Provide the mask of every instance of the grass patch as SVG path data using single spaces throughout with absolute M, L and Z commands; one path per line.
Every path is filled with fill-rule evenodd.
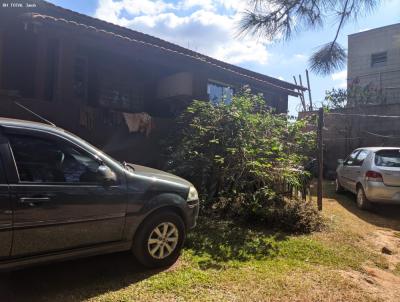
M 225 221 L 221 222 L 211 221 L 207 222 L 202 218 L 196 230 L 188 236 L 186 251 L 191 257 L 192 262 L 196 264 L 202 269 L 214 268 L 219 269 L 229 267 L 237 267 L 248 261 L 256 260 L 263 261 L 267 260 L 272 261 L 290 261 L 292 265 L 317 264 L 331 267 L 342 268 L 347 267 L 358 268 L 369 256 L 350 244 L 331 245 L 311 236 L 292 236 L 281 233 L 273 233 L 260 229 L 241 226 L 232 221 Z

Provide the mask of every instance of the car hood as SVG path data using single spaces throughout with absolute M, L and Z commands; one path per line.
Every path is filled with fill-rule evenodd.
M 133 167 L 135 171 L 134 172 L 135 174 L 144 176 L 149 177 L 154 177 L 161 180 L 177 183 L 181 185 L 186 186 L 188 187 L 192 185 L 190 182 L 184 179 L 173 174 L 169 173 L 156 169 L 148 167 L 135 164 L 127 163 L 129 166 Z

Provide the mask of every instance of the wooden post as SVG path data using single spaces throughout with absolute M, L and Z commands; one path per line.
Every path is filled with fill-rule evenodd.
M 306 100 L 305 102 L 304 92 L 305 91 L 301 90 L 301 94 L 303 102 L 304 110 L 305 111 L 307 111 Z M 301 87 L 304 87 L 302 82 L 302 78 L 300 74 L 299 75 L 299 83 Z
M 318 177 L 317 194 L 317 198 L 318 210 L 322 212 L 322 206 L 323 186 L 323 123 L 324 115 L 323 108 L 320 108 L 318 114 Z
M 313 107 L 312 98 L 310 85 L 309 74 L 307 68 L 306 71 L 306 76 L 307 80 L 308 92 L 310 105 L 309 108 L 310 111 L 313 111 Z
M 306 104 L 305 105 L 304 95 L 302 91 L 300 90 L 302 89 L 298 89 L 300 99 L 303 109 L 303 111 L 307 111 Z M 297 81 L 295 76 L 293 76 L 293 78 L 296 86 L 297 85 L 298 85 Z

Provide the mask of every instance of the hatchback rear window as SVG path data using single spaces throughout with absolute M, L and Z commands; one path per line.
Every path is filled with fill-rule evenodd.
M 375 159 L 375 165 L 379 166 L 388 167 L 400 167 L 400 150 L 398 149 L 394 149 L 390 150 L 383 150 L 376 152 Z

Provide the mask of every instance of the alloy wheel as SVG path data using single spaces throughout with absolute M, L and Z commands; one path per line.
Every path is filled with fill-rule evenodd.
M 164 222 L 155 227 L 151 233 L 148 239 L 148 250 L 151 256 L 156 259 L 163 259 L 167 257 L 172 254 L 178 244 L 179 236 L 178 228 L 174 224 L 170 222 Z

